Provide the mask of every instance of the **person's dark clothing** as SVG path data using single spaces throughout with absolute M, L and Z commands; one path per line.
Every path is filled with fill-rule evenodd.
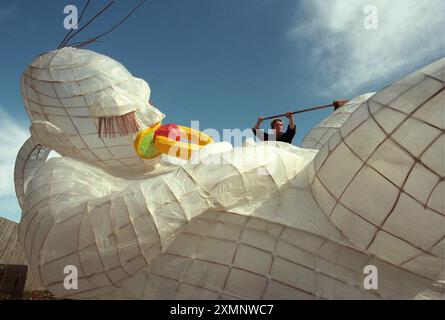
M 296 132 L 296 128 L 292 129 L 288 126 L 286 132 L 285 132 L 279 137 L 274 140 L 276 141 L 280 141 L 292 144 L 292 140 L 295 135 Z M 270 135 L 264 132 L 264 131 L 265 130 L 252 128 L 253 133 L 260 139 L 264 141 L 266 141 L 273 140 L 274 136 L 275 135 Z

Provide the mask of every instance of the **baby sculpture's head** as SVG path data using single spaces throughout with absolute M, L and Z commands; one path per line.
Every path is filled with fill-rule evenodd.
M 133 77 L 122 64 L 106 56 L 87 50 L 67 47 L 45 53 L 36 58 L 26 69 L 21 78 L 21 92 L 26 109 L 32 123 L 30 129 L 33 138 L 37 143 L 50 147 L 62 155 L 78 159 L 95 165 L 116 173 L 140 173 L 152 170 L 158 159 L 148 161 L 139 158 L 133 146 L 134 137 L 138 130 L 154 125 L 163 119 L 164 115 L 150 103 L 150 88 L 144 80 Z

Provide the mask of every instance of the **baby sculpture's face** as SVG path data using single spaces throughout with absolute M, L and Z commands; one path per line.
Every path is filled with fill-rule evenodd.
M 138 157 L 133 146 L 134 136 L 138 130 L 154 125 L 163 119 L 164 115 L 150 103 L 150 88 L 144 80 L 133 77 L 122 64 L 106 56 L 87 50 L 71 48 L 65 48 L 40 55 L 27 67 L 21 78 L 21 92 L 25 106 L 32 123 L 30 128 L 32 135 L 37 142 L 53 149 L 62 155 L 78 159 L 98 166 L 118 174 L 150 172 L 159 159 L 147 161 Z

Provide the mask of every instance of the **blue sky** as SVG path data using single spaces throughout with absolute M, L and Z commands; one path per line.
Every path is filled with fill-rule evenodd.
M 108 55 L 124 64 L 133 75 L 145 79 L 152 89 L 151 101 L 167 116 L 163 123 L 173 122 L 189 126 L 191 120 L 200 120 L 200 129 L 249 128 L 260 117 L 327 103 L 335 99 L 348 98 L 370 91 L 378 91 L 391 82 L 445 55 L 443 33 L 445 1 L 435 0 L 420 3 L 414 0 L 339 0 L 335 1 L 257 0 L 148 0 L 129 20 L 98 43 L 93 43 L 85 48 Z M 86 1 L 72 0 L 1 0 L 0 7 L 1 60 L 0 85 L 0 215 L 19 221 L 20 213 L 13 190 L 12 172 L 16 152 L 27 136 L 28 119 L 19 94 L 19 79 L 26 66 L 40 53 L 55 49 L 68 30 L 63 29 L 64 5 L 75 4 L 80 11 Z M 76 39 L 82 40 L 106 30 L 128 12 L 139 1 L 119 0 Z M 309 129 L 329 114 L 331 110 L 323 110 L 296 116 L 297 132 L 294 144 L 298 146 Z M 362 24 L 366 16 L 362 9 L 371 3 L 378 9 L 378 30 L 366 30 Z M 109 1 L 93 0 L 85 17 L 84 22 Z

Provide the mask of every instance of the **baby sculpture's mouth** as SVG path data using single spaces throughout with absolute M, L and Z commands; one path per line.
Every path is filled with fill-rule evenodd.
M 197 130 L 187 127 L 175 125 L 174 123 L 163 125 L 159 122 L 152 126 L 138 132 L 134 141 L 134 146 L 139 157 L 146 159 L 152 159 L 162 154 L 160 153 L 186 160 L 190 158 L 193 152 L 205 146 L 213 141 L 211 137 Z

